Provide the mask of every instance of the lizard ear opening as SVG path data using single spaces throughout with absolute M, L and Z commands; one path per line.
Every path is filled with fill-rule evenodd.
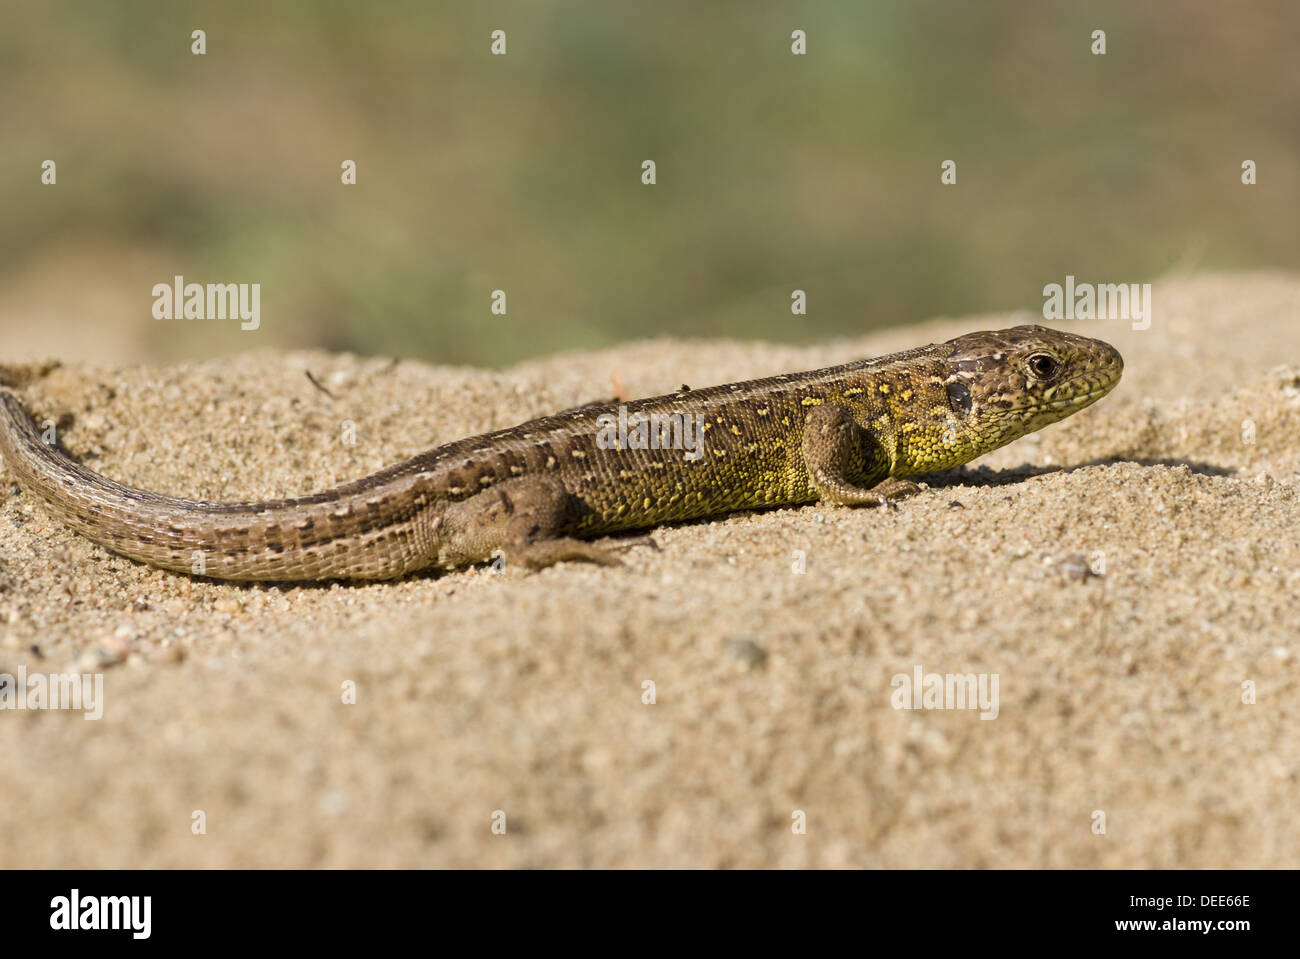
M 958 382 L 948 384 L 946 388 L 950 406 L 957 415 L 964 417 L 970 413 L 972 406 L 972 400 L 969 388 L 963 383 Z

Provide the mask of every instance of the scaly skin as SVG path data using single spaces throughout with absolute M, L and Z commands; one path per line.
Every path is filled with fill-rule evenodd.
M 740 510 L 824 501 L 845 506 L 872 505 L 916 490 L 903 478 L 960 465 L 1094 403 L 1118 383 L 1123 365 L 1117 350 L 1103 342 L 1037 326 L 973 333 L 939 344 L 831 368 L 682 392 L 626 404 L 627 413 L 704 416 L 703 455 L 693 462 L 681 449 L 611 449 L 601 415 L 618 415 L 616 404 L 597 404 L 439 447 L 361 480 L 310 497 L 255 503 L 213 504 L 132 489 L 102 477 L 44 443 L 15 394 L 0 389 L 0 449 L 11 472 L 70 527 L 115 552 L 165 569 L 231 580 L 388 579 L 432 565 L 451 567 L 482 560 L 503 549 L 509 560 L 534 568 L 569 559 L 617 563 L 608 552 L 582 540 L 595 536 Z

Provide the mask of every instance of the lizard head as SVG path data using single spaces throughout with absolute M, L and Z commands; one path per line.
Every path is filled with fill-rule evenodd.
M 1102 341 L 1035 325 L 967 334 L 944 343 L 950 348 L 945 383 L 952 410 L 962 429 L 987 449 L 995 448 L 1066 417 L 1105 396 L 1120 380 L 1124 363 L 1117 349 Z

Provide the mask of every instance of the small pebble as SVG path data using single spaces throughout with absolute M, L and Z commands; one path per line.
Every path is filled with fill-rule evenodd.
M 171 645 L 161 648 L 149 655 L 149 662 L 155 665 L 172 665 L 181 663 L 184 659 L 184 652 L 179 646 Z
M 111 637 L 105 639 L 102 644 L 103 648 L 119 660 L 125 657 L 131 645 L 135 635 L 134 630 L 127 626 L 120 626 Z
M 347 794 L 337 790 L 332 790 L 321 796 L 319 803 L 319 809 L 324 815 L 336 817 L 341 815 L 348 809 L 349 801 Z
M 763 664 L 766 660 L 768 655 L 766 651 L 751 639 L 742 637 L 728 640 L 726 644 L 727 652 L 746 663 L 752 667 Z
M 1079 582 L 1086 581 L 1093 573 L 1085 555 L 1081 553 L 1073 553 L 1063 557 L 1057 561 L 1057 566 L 1064 577 L 1068 580 Z
M 99 644 L 81 653 L 76 663 L 77 669 L 82 672 L 93 673 L 120 663 L 125 659 L 125 650 L 119 653 L 110 650 Z

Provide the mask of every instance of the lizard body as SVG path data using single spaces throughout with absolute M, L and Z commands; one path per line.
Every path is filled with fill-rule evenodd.
M 824 501 L 845 506 L 874 505 L 916 489 L 904 478 L 960 465 L 1089 405 L 1117 385 L 1123 365 L 1117 350 L 1100 341 L 1035 326 L 973 333 L 946 342 L 835 367 L 671 394 L 625 404 L 625 418 L 679 416 L 702 426 L 695 453 L 678 448 L 642 448 L 646 434 L 632 431 L 609 442 L 617 404 L 595 404 L 435 448 L 373 475 L 313 496 L 255 503 L 209 503 L 129 488 L 93 472 L 43 441 L 16 395 L 0 389 L 0 449 L 11 472 L 70 527 L 115 552 L 169 570 L 231 580 L 389 579 L 432 565 L 451 567 L 484 560 L 501 548 L 509 560 L 534 568 L 569 559 L 616 563 L 608 551 L 585 541 L 594 536 L 748 509 Z

